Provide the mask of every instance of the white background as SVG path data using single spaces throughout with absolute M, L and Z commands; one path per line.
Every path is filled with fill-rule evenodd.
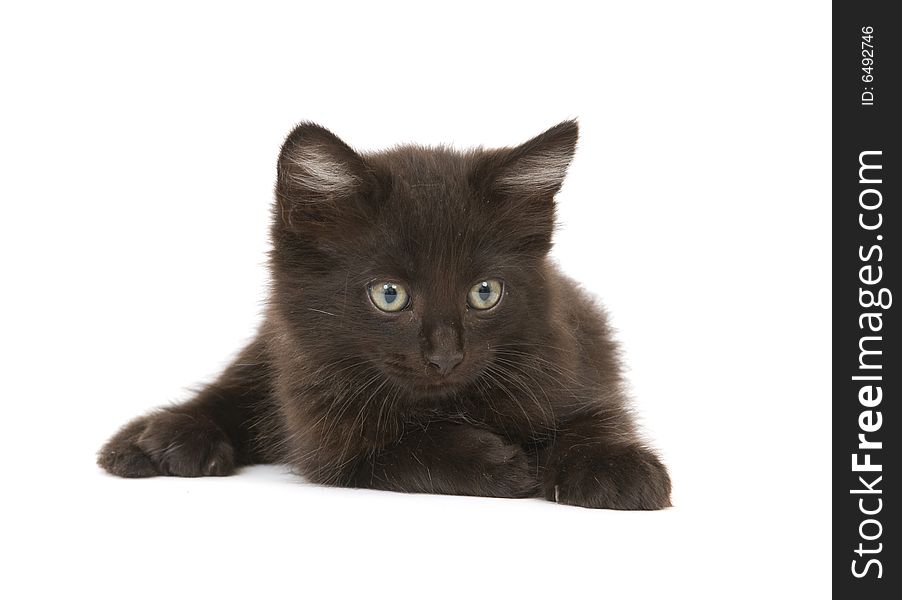
M 782 1 L 739 5 L 725 2 L 595 3 L 408 3 L 394 6 L 208 5 L 154 3 L 142 12 L 123 3 L 7 4 L 0 11 L 0 203 L 2 430 L 2 597 L 210 597 L 464 597 L 645 598 L 656 592 L 695 598 L 825 597 L 829 590 L 830 270 L 830 4 Z M 655 513 L 592 511 L 544 502 L 405 495 L 312 487 L 274 467 L 252 468 L 231 479 L 122 481 L 94 466 L 95 449 L 126 420 L 155 406 L 189 396 L 189 388 L 213 377 L 256 328 L 265 294 L 268 213 L 279 143 L 297 120 L 316 120 L 364 151 L 402 142 L 511 145 L 571 116 L 581 119 L 581 146 L 559 200 L 561 229 L 554 252 L 563 268 L 603 299 L 619 332 L 646 429 L 671 466 L 675 508 Z

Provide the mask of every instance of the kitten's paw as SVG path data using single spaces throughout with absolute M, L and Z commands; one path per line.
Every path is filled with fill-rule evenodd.
M 124 477 L 148 477 L 158 475 L 167 475 L 189 477 L 231 475 L 235 469 L 234 450 L 223 431 L 207 417 L 164 410 L 135 420 L 128 424 L 107 442 L 98 454 L 98 464 L 110 473 Z
M 535 468 L 531 466 L 527 454 L 519 444 L 511 444 L 499 436 L 488 431 L 473 429 L 469 439 L 476 449 L 476 465 L 477 470 L 476 495 L 493 497 L 516 498 L 536 496 L 541 486 Z
M 670 506 L 671 481 L 666 469 L 655 454 L 640 446 L 632 446 L 593 456 L 583 456 L 577 461 L 571 462 L 563 461 L 545 484 L 545 498 L 561 503 L 592 508 L 605 508 L 621 510 L 657 510 Z

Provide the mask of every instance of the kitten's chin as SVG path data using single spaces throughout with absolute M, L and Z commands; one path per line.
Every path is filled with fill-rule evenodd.
M 438 399 L 449 397 L 462 388 L 467 382 L 466 378 L 454 375 L 442 377 L 412 377 L 389 372 L 388 375 L 392 379 L 400 386 L 406 388 L 411 396 L 418 397 Z
M 424 382 L 416 384 L 412 387 L 415 393 L 421 396 L 431 398 L 444 398 L 452 395 L 461 387 L 461 383 L 452 381 L 446 379 L 435 382 Z

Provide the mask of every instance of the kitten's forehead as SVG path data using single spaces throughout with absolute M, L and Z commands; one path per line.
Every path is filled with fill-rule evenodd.
M 472 269 L 477 269 L 490 246 L 492 223 L 472 180 L 477 151 L 461 152 L 446 148 L 430 148 L 405 146 L 371 156 L 372 163 L 390 178 L 391 184 L 378 227 L 380 234 L 392 238 L 392 245 L 416 271 L 432 270 L 440 266 L 450 271 L 468 273 Z
M 475 151 L 463 152 L 445 147 L 428 147 L 408 145 L 394 148 L 371 156 L 370 160 L 390 175 L 395 186 L 412 189 L 435 187 L 455 188 L 469 185 L 474 163 Z
M 428 220 L 432 222 L 447 220 L 451 226 L 459 221 L 474 208 L 475 190 L 472 185 L 472 179 L 475 161 L 475 152 L 462 152 L 443 147 L 402 146 L 373 156 L 371 160 L 390 180 L 389 206 L 401 216 L 408 215 L 416 219 Z

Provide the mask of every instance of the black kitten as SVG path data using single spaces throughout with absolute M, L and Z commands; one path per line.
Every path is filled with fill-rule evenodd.
M 615 509 L 658 509 L 670 505 L 670 480 L 664 465 L 638 438 L 623 392 L 616 348 L 601 310 L 547 260 L 554 222 L 554 201 L 574 152 L 578 134 L 576 122 L 563 122 L 515 149 L 461 151 L 405 146 L 374 154 L 360 155 L 325 128 L 302 123 L 288 137 L 280 153 L 272 230 L 272 294 L 260 333 L 218 380 L 186 403 L 156 411 L 126 424 L 99 452 L 98 463 L 110 473 L 128 477 L 229 475 L 240 465 L 275 462 L 289 464 L 312 482 L 400 491 L 509 497 L 541 496 L 561 503 Z

